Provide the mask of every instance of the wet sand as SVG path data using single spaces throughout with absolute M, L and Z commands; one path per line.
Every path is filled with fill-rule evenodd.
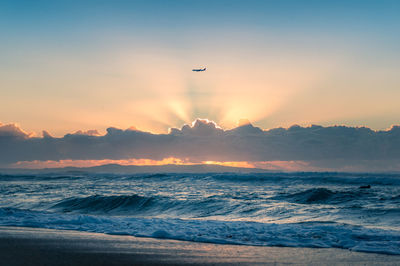
M 284 264 L 299 265 L 400 265 L 400 256 L 357 252 L 346 250 L 330 248 L 326 249 L 275 247 L 264 247 L 212 244 L 149 238 L 141 238 L 129 236 L 115 236 L 103 234 L 72 231 L 18 227 L 4 227 L 0 228 L 0 265 L 7 265 L 112 265 L 280 265 Z

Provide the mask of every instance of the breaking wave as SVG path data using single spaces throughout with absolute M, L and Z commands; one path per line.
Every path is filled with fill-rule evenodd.
M 265 246 L 306 247 L 321 248 L 340 248 L 358 251 L 391 254 L 400 254 L 400 232 L 388 230 L 364 228 L 365 227 L 333 222 L 309 222 L 281 224 L 237 221 L 194 220 L 176 219 L 160 219 L 154 218 L 150 219 L 129 217 L 96 216 L 76 214 L 61 214 L 5 208 L 0 208 L 0 225 L 34 227 L 95 232 L 118 235 L 130 235 L 140 237 L 149 237 L 211 243 Z
M 98 214 L 121 215 L 139 215 L 143 216 L 150 215 L 160 215 L 173 212 L 176 215 L 186 215 L 190 217 L 203 217 L 212 214 L 222 215 L 232 211 L 229 204 L 226 201 L 212 197 L 196 200 L 181 200 L 168 197 L 156 196 L 145 197 L 134 194 L 132 195 L 110 196 L 103 196 L 97 195 L 81 198 L 71 198 L 60 201 L 49 209 L 64 212 L 72 212 L 86 214 Z
M 333 191 L 326 188 L 314 188 L 291 194 L 280 195 L 273 198 L 275 199 L 293 201 L 298 203 L 307 204 L 317 204 L 315 203 L 324 204 L 336 204 L 351 201 L 365 197 L 371 196 L 371 193 L 362 190 L 348 191 Z

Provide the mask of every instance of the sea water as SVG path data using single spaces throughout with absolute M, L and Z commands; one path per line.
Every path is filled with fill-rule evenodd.
M 314 173 L 212 174 L 137 174 L 131 175 L 78 173 L 72 174 L 14 175 L 0 175 L 0 226 L 20 226 L 59 229 L 65 229 L 142 237 L 150 237 L 214 243 L 269 246 L 306 247 L 324 248 L 333 247 L 360 251 L 393 254 L 400 254 L 400 175 L 394 174 Z

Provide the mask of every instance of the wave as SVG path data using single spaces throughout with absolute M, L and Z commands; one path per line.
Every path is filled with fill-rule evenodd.
M 243 173 L 237 174 L 233 173 L 219 174 L 135 174 L 128 175 L 124 174 L 104 174 L 90 173 L 68 174 L 28 174 L 15 175 L 9 174 L 0 174 L 0 181 L 16 180 L 43 181 L 70 179 L 75 180 L 82 179 L 89 180 L 103 179 L 120 181 L 129 180 L 148 180 L 155 179 L 160 181 L 164 181 L 173 180 L 171 181 L 184 180 L 190 182 L 194 180 L 203 181 L 212 181 L 241 182 L 245 183 L 249 182 L 253 184 L 261 183 L 288 184 L 312 184 L 316 186 L 319 184 L 353 185 L 358 187 L 363 185 L 380 186 L 400 186 L 400 174 L 375 174 L 367 173 L 363 174 L 347 173 L 334 173 L 329 172 L 325 173 L 315 172 L 308 173 L 298 172 L 292 173 L 255 173 L 249 174 Z
M 358 189 L 353 191 L 333 191 L 326 188 L 313 188 L 304 191 L 275 196 L 271 199 L 280 200 L 285 200 L 303 204 L 336 204 L 355 200 L 356 199 L 361 199 L 367 197 L 371 197 L 372 193 L 362 190 Z
M 283 182 L 292 184 L 295 183 L 329 184 L 345 184 L 358 186 L 363 185 L 367 185 L 369 184 L 373 186 L 390 185 L 400 186 L 400 174 L 378 173 L 352 173 L 330 172 L 291 172 L 289 173 L 263 173 L 241 174 L 213 174 L 211 177 L 220 181 L 245 182 L 263 182 L 268 183 Z
M 337 204 L 349 202 L 352 202 L 356 200 L 367 200 L 364 202 L 384 202 L 382 201 L 397 203 L 400 199 L 400 195 L 396 196 L 389 196 L 383 197 L 373 191 L 357 188 L 350 190 L 346 190 L 336 191 L 325 188 L 313 188 L 302 191 L 293 193 L 281 193 L 281 195 L 271 197 L 271 199 L 278 200 L 286 200 L 286 201 L 304 204 Z
M 332 247 L 358 251 L 391 254 L 400 254 L 400 231 L 391 230 L 373 229 L 360 226 L 331 222 L 311 222 L 280 224 L 237 221 L 221 221 L 205 220 L 161 219 L 154 218 L 150 219 L 130 217 L 111 217 L 74 214 L 62 214 L 6 208 L 0 208 L 0 225 L 7 226 L 17 226 L 86 231 L 118 235 L 130 235 L 140 237 L 149 237 L 211 243 L 268 246 L 327 248 Z
M 371 200 L 372 198 L 376 196 L 373 192 L 365 191 L 367 190 L 357 189 L 345 191 L 333 191 L 326 188 L 312 188 L 304 191 L 294 193 L 290 193 L 277 196 L 270 198 L 276 200 L 284 200 L 297 203 L 308 204 L 312 204 L 316 203 L 323 204 L 336 204 L 343 203 L 351 201 L 363 199 L 367 198 Z
M 393 197 L 392 196 L 391 200 L 400 201 L 400 195 L 398 195 Z
M 223 215 L 232 211 L 235 206 L 231 206 L 227 201 L 211 197 L 194 200 L 181 200 L 168 197 L 158 196 L 153 196 L 147 197 L 134 194 L 133 195 L 105 196 L 96 195 L 82 198 L 71 198 L 63 200 L 49 208 L 52 210 L 66 212 L 73 212 L 78 213 L 89 214 L 132 215 L 154 215 L 158 216 L 164 214 L 172 214 L 190 217 L 203 217 L 211 215 Z
M 20 174 L 22 175 L 12 175 L 0 174 L 0 180 L 3 181 L 25 180 L 32 181 L 43 181 L 60 180 L 64 180 L 62 179 L 69 180 L 76 180 L 87 177 L 88 176 L 80 175 L 58 175 L 50 174 L 26 175 Z
M 64 212 L 71 212 L 78 211 L 86 213 L 95 212 L 109 213 L 110 212 L 117 212 L 136 211 L 145 210 L 154 205 L 156 200 L 155 197 L 142 197 L 137 195 L 125 196 L 105 196 L 95 195 L 91 196 L 82 198 L 77 198 L 75 197 L 64 200 L 58 203 L 51 207 L 51 208 L 56 210 L 60 210 Z

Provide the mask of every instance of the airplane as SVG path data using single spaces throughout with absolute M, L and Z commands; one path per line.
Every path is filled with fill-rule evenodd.
M 192 69 L 192 71 L 197 72 L 201 72 L 206 71 L 206 68 L 201 68 L 199 69 Z

